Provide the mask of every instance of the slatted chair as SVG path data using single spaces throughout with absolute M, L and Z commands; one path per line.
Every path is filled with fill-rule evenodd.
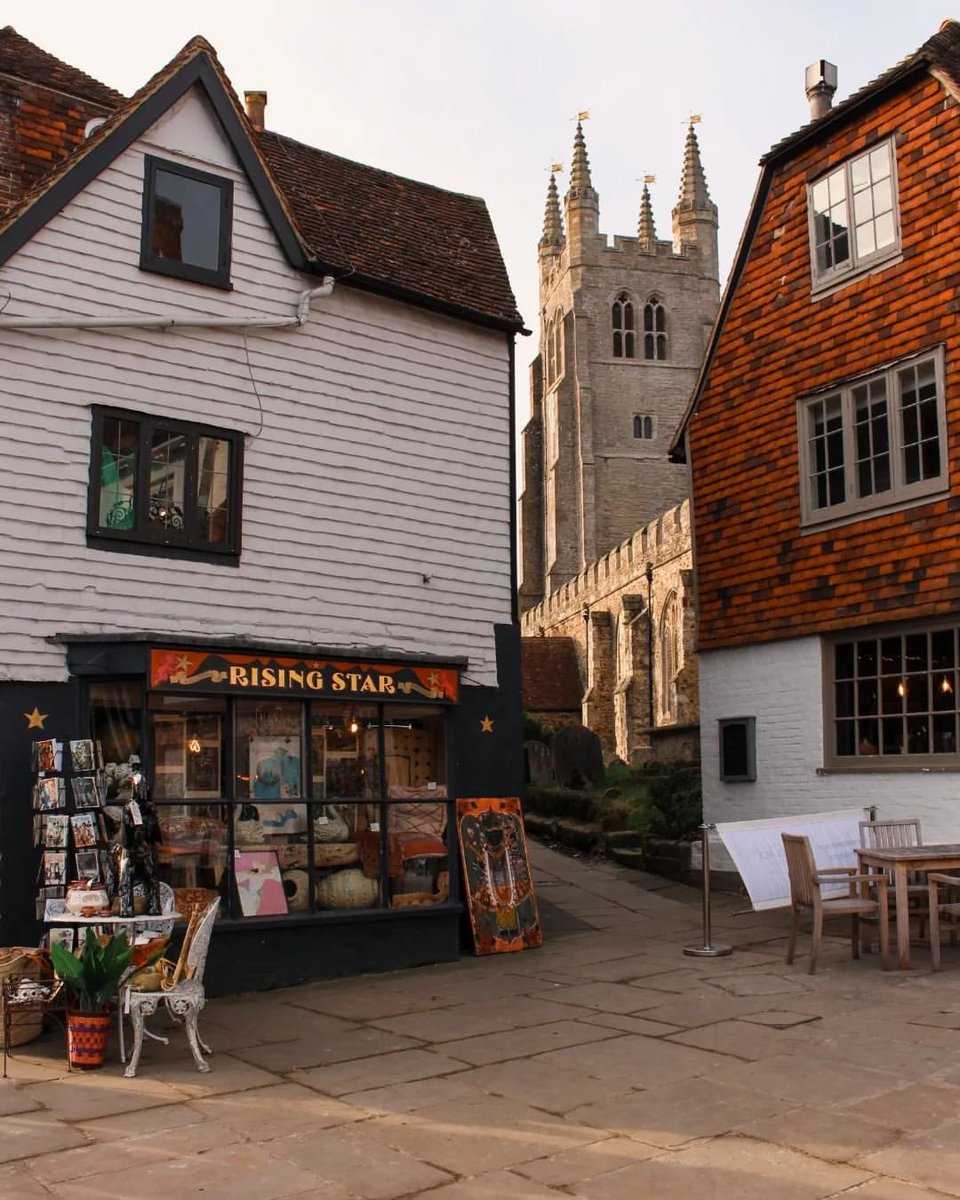
M 162 999 L 171 1017 L 184 1023 L 189 1045 L 199 1071 L 208 1072 L 210 1068 L 203 1056 L 212 1052 L 199 1036 L 198 1019 L 205 1002 L 203 977 L 207 954 L 220 901 L 218 896 L 203 909 L 195 910 L 189 921 L 178 961 L 169 979 L 165 978 L 160 991 L 137 991 L 128 985 L 123 992 L 123 1011 L 129 1011 L 134 1033 L 133 1053 L 124 1073 L 127 1078 L 135 1077 L 145 1034 L 154 1040 L 167 1044 L 169 1039 L 145 1030 L 145 1019 L 155 1014 Z
M 960 876 L 931 872 L 927 876 L 929 911 L 929 931 L 932 967 L 936 972 L 941 968 L 940 921 L 941 915 L 950 918 L 950 935 L 952 944 L 956 945 L 958 928 L 957 924 L 960 920 Z
M 878 918 L 882 961 L 886 965 L 889 948 L 889 936 L 886 877 L 882 874 L 859 875 L 855 867 L 817 869 L 809 837 L 785 833 L 781 835 L 787 864 L 791 895 L 791 922 L 786 959 L 787 964 L 793 964 L 801 912 L 808 909 L 812 915 L 812 945 L 808 973 L 815 974 L 821 944 L 824 919 L 836 916 L 850 917 L 851 922 L 851 941 L 852 957 L 860 958 L 860 917 Z M 823 897 L 820 886 L 825 884 L 846 884 L 850 890 L 847 895 Z M 857 885 L 877 888 L 877 900 L 858 894 Z
M 923 844 L 920 819 L 865 821 L 859 823 L 860 846 L 864 848 L 885 848 L 919 846 Z M 918 936 L 923 937 L 927 918 L 928 892 L 927 883 L 921 872 L 912 872 L 908 878 L 907 896 L 910 914 L 918 918 Z M 884 871 L 888 886 L 888 895 L 895 901 L 892 871 Z

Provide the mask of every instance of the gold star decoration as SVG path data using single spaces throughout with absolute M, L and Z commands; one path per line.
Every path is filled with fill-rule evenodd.
M 184 655 L 177 659 L 177 669 L 185 673 L 189 673 L 192 665 L 191 660 L 189 656 Z
M 43 730 L 45 721 L 49 714 L 41 714 L 36 706 L 31 713 L 24 712 L 23 714 L 28 723 L 27 728 L 32 729 L 36 728 Z
M 482 733 L 493 733 L 494 721 L 486 714 L 481 720 L 480 724 Z

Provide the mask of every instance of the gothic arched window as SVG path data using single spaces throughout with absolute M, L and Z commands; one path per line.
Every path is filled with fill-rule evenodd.
M 644 357 L 648 360 L 665 360 L 667 356 L 667 340 L 665 316 L 665 309 L 661 301 L 654 296 L 644 305 Z
M 677 710 L 678 636 L 678 605 L 676 593 L 672 591 L 663 606 L 660 623 L 659 652 L 660 714 L 663 721 L 668 722 L 676 719 Z
M 563 343 L 563 318 L 562 313 L 558 312 L 554 320 L 552 328 L 553 350 L 553 360 L 555 372 L 554 379 L 558 379 L 564 374 Z
M 614 358 L 635 358 L 635 334 L 634 307 L 628 292 L 621 292 L 613 303 L 612 310 L 613 351 Z

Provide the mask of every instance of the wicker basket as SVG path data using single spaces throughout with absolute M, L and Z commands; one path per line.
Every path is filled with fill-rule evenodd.
M 5 995 L 10 987 L 21 979 L 38 980 L 52 977 L 44 953 L 35 949 L 20 947 L 0 949 L 0 1041 L 4 1038 L 5 1024 Z M 41 1000 L 24 1003 L 11 1003 L 9 1040 L 8 1047 L 24 1044 L 37 1038 L 42 1030 L 45 1003 Z
M 354 842 L 332 842 L 330 843 L 315 843 L 314 848 L 314 864 L 318 867 L 339 867 L 351 865 L 359 862 L 360 855 L 358 845 Z
M 316 888 L 317 907 L 329 909 L 367 908 L 376 905 L 379 897 L 379 881 L 368 878 L 360 869 L 351 868 L 334 872 L 317 883 Z

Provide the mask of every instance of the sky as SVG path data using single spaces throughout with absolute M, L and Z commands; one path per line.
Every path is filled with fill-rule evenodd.
M 569 165 L 577 113 L 590 111 L 584 127 L 603 233 L 635 235 L 643 177 L 656 176 L 651 192 L 658 237 L 668 238 L 679 184 L 686 124 L 692 114 L 701 115 L 698 133 L 708 186 L 719 211 L 721 280 L 729 270 L 758 175 L 758 159 L 772 144 L 808 121 L 803 69 L 822 57 L 838 65 L 838 101 L 919 47 L 950 14 L 943 0 L 639 0 L 399 0 L 165 0 L 159 7 L 122 1 L 3 0 L 0 18 L 43 49 L 130 95 L 197 33 L 211 41 L 236 90 L 268 90 L 266 125 L 276 131 L 355 160 L 486 199 L 521 312 L 534 337 L 518 339 L 518 406 L 521 423 L 526 419 L 527 365 L 536 352 L 538 319 L 537 252 L 551 163 Z

